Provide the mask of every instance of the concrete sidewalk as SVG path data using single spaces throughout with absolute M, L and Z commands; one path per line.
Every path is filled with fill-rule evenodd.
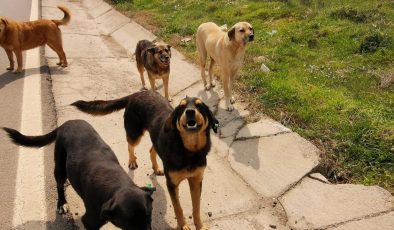
M 223 94 L 220 85 L 206 92 L 201 82 L 197 66 L 189 63 L 182 54 L 173 49 L 169 89 L 175 106 L 186 95 L 199 97 L 212 108 L 221 124 L 220 135 L 212 135 L 213 146 L 208 158 L 208 164 L 203 183 L 202 202 L 202 215 L 204 223 L 213 229 L 394 229 L 394 199 L 389 192 L 379 187 L 347 184 L 343 185 L 332 185 L 320 174 L 310 174 L 319 162 L 319 150 L 306 140 L 282 125 L 266 117 L 255 123 L 247 124 L 246 119 L 249 113 L 244 105 L 237 102 L 234 111 L 230 113 L 224 110 Z M 176 228 L 175 216 L 165 184 L 165 178 L 152 175 L 148 151 L 151 145 L 147 134 L 136 150 L 140 168 L 133 171 L 127 169 L 127 145 L 123 123 L 123 111 L 102 117 L 93 117 L 79 112 L 68 105 L 76 100 L 113 99 L 128 95 L 139 90 L 142 85 L 134 61 L 129 59 L 139 39 L 155 39 L 154 35 L 118 12 L 101 0 L 64 1 L 42 0 L 42 18 L 61 18 L 62 14 L 55 6 L 62 5 L 69 7 L 73 15 L 70 25 L 61 28 L 63 32 L 64 49 L 69 60 L 69 67 L 64 69 L 56 67 L 57 55 L 47 47 L 44 53 L 50 67 L 55 101 L 59 125 L 70 119 L 85 119 L 95 127 L 98 132 L 114 151 L 124 168 L 138 185 L 153 184 L 157 189 L 154 195 L 154 212 L 152 226 L 156 229 L 167 229 Z M 67 192 L 71 211 L 77 221 L 84 212 L 83 203 L 69 187 Z M 186 217 L 191 216 L 191 201 L 187 182 L 180 185 L 181 203 Z M 114 228 L 108 224 L 103 228 L 108 229 Z M 193 221 L 189 219 L 188 222 L 191 226 Z

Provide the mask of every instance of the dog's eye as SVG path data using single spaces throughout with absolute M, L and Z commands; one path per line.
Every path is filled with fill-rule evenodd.
M 243 32 L 241 33 L 245 32 L 245 29 L 241 29 L 240 32 Z
M 165 49 L 165 52 L 168 52 L 168 49 Z
M 162 54 L 164 52 L 161 50 L 160 49 L 159 54 Z

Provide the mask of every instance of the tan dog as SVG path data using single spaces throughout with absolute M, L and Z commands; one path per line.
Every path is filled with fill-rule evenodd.
M 63 50 L 61 32 L 58 26 L 68 24 L 71 18 L 69 10 L 63 6 L 58 6 L 59 9 L 64 12 L 64 16 L 62 20 L 50 20 L 44 19 L 26 22 L 18 22 L 4 17 L 0 17 L 0 46 L 4 48 L 7 54 L 10 64 L 7 70 L 14 70 L 14 65 L 13 52 L 15 53 L 18 66 L 15 73 L 21 72 L 23 64 L 22 57 L 22 51 L 30 49 L 47 44 L 52 49 L 56 52 L 60 60 L 57 64 L 63 67 L 67 66 L 66 56 Z
M 238 22 L 227 32 L 222 31 L 215 23 L 208 22 L 201 24 L 198 28 L 196 38 L 196 43 L 200 61 L 201 74 L 206 90 L 208 90 L 215 85 L 212 75 L 214 63 L 216 63 L 221 67 L 226 109 L 231 112 L 234 108 L 232 104 L 236 101 L 232 95 L 232 87 L 235 76 L 242 64 L 247 42 L 254 40 L 254 31 L 251 25 L 246 22 Z M 207 56 L 209 54 L 211 61 L 209 68 L 209 83 L 207 83 L 205 73 L 205 67 Z
M 166 100 L 173 101 L 169 95 L 168 86 L 169 82 L 170 66 L 171 50 L 171 46 L 167 44 L 157 42 L 153 42 L 146 40 L 140 40 L 137 44 L 135 52 L 137 68 L 139 72 L 142 84 L 142 89 L 146 89 L 144 77 L 143 73 L 145 68 L 146 69 L 151 87 L 152 91 L 156 91 L 155 80 L 161 78 L 163 81 L 165 96 Z

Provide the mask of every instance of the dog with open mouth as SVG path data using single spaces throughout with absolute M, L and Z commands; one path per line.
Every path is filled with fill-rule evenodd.
M 228 32 L 224 32 L 219 26 L 212 22 L 208 22 L 200 25 L 198 28 L 196 36 L 196 44 L 200 62 L 201 76 L 206 90 L 209 90 L 210 88 L 215 86 L 215 82 L 213 78 L 213 68 L 216 62 L 220 66 L 222 74 L 221 78 L 223 85 L 225 104 L 226 110 L 231 111 L 234 109 L 233 104 L 235 103 L 235 99 L 232 94 L 232 89 L 236 74 L 242 65 L 247 43 L 254 40 L 254 30 L 251 24 L 247 22 L 237 22 Z M 210 57 L 209 76 L 209 83 L 206 79 L 205 70 L 206 60 L 208 56 Z
M 39 136 L 26 136 L 13 129 L 8 128 L 4 128 L 14 143 L 28 147 L 42 147 L 55 141 L 55 148 L 54 152 L 55 166 L 54 174 L 57 185 L 58 200 L 57 204 L 57 208 L 60 214 L 68 212 L 66 197 L 65 198 L 64 184 L 68 178 L 71 185 L 82 199 L 84 203 L 86 211 L 82 217 L 82 221 L 86 229 L 98 229 L 107 222 L 109 221 L 121 229 L 133 230 L 137 229 L 142 230 L 151 230 L 152 199 L 151 195 L 155 190 L 155 188 L 145 187 L 138 187 L 123 169 L 119 163 L 114 153 L 111 149 L 102 139 L 90 124 L 82 120 L 71 120 L 66 122 L 59 127 L 47 134 Z
M 104 115 L 125 108 L 124 119 L 124 125 L 127 137 L 129 156 L 129 166 L 132 170 L 138 167 L 134 150 L 139 143 L 145 131 L 148 131 L 153 145 L 149 151 L 153 170 L 156 175 L 162 175 L 163 173 L 158 164 L 155 156 L 159 155 L 163 163 L 167 186 L 178 223 L 178 228 L 185 230 L 190 229 L 185 220 L 179 200 L 179 195 L 178 186 L 184 179 L 188 179 L 192 199 L 194 224 L 197 230 L 205 229 L 202 223 L 200 215 L 200 201 L 203 176 L 207 161 L 206 157 L 211 147 L 210 129 L 216 132 L 219 125 L 218 121 L 214 116 L 207 105 L 204 104 L 201 99 L 188 97 L 182 99 L 179 105 L 174 109 L 166 99 L 156 92 L 148 90 L 149 91 L 141 91 L 122 98 L 108 101 L 77 101 L 72 104 L 82 111 L 94 115 Z
M 163 81 L 165 97 L 167 100 L 171 101 L 168 90 L 170 69 L 171 46 L 167 44 L 158 42 L 153 42 L 146 40 L 142 40 L 137 43 L 135 52 L 137 68 L 140 75 L 141 80 L 142 84 L 142 89 L 147 89 L 145 84 L 144 75 L 144 69 L 146 69 L 148 76 L 150 84 L 152 90 L 156 91 L 155 80 L 158 79 L 162 79 Z

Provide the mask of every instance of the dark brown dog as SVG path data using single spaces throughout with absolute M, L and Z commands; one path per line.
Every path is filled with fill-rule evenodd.
M 144 72 L 144 68 L 146 69 L 151 87 L 152 90 L 156 90 L 155 84 L 155 80 L 161 78 L 163 81 L 165 96 L 167 100 L 171 101 L 168 91 L 169 78 L 170 70 L 171 46 L 167 44 L 161 43 L 154 43 L 147 40 L 142 40 L 137 43 L 135 52 L 136 58 L 137 68 L 140 74 L 143 89 L 146 89 L 143 72 Z
M 71 18 L 69 10 L 66 7 L 58 6 L 59 9 L 64 12 L 64 16 L 62 20 L 50 20 L 44 19 L 26 22 L 18 22 L 4 17 L 0 17 L 0 46 L 4 48 L 7 54 L 10 64 L 7 70 L 14 70 L 14 65 L 13 52 L 15 53 L 17 60 L 18 67 L 15 73 L 18 73 L 22 71 L 23 62 L 22 57 L 22 51 L 30 49 L 47 44 L 52 49 L 56 52 L 60 60 L 57 64 L 63 67 L 67 66 L 66 56 L 63 50 L 61 31 L 58 26 L 68 24 Z
M 217 133 L 218 122 L 208 107 L 198 98 L 184 98 L 174 110 L 167 100 L 158 93 L 150 91 L 142 91 L 119 99 L 108 101 L 78 101 L 72 104 L 82 111 L 95 115 L 104 115 L 125 108 L 124 119 L 124 123 L 127 136 L 129 155 L 129 167 L 133 169 L 138 167 L 134 150 L 135 146 L 139 143 L 145 131 L 149 132 L 153 146 L 150 150 L 150 155 L 153 169 L 156 175 L 163 174 L 160 169 L 156 160 L 156 154 L 158 154 L 162 160 L 168 189 L 174 209 L 179 228 L 186 230 L 190 229 L 185 220 L 179 200 L 178 187 L 181 181 L 188 179 L 192 199 L 193 209 L 193 219 L 197 230 L 204 229 L 200 216 L 200 200 L 202 188 L 202 183 L 204 171 L 207 163 L 206 158 L 211 146 L 210 129 Z
M 151 196 L 156 188 L 142 187 L 136 186 L 120 165 L 115 155 L 111 149 L 101 138 L 91 125 L 85 121 L 81 120 L 70 120 L 65 123 L 51 132 L 41 136 L 26 136 L 13 129 L 3 128 L 9 135 L 13 142 L 19 145 L 30 147 L 42 147 L 56 140 L 54 153 L 55 165 L 55 179 L 57 184 L 58 200 L 57 206 L 59 213 L 67 212 L 64 184 L 67 179 L 83 201 L 85 206 L 86 212 L 82 217 L 82 221 L 86 229 L 93 230 L 97 230 L 108 221 L 112 222 L 114 225 L 123 229 L 133 230 L 137 229 L 142 230 L 151 230 L 151 224 L 152 200 Z

